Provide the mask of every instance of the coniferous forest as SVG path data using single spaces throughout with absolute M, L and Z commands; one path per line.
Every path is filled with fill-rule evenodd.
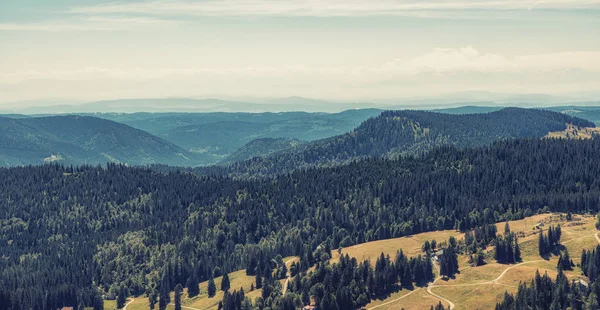
M 190 286 L 213 277 L 216 268 L 222 274 L 241 269 L 269 280 L 269 271 L 278 267 L 272 258 L 296 255 L 305 266 L 320 264 L 327 249 L 432 230 L 476 228 L 472 251 L 490 240 L 485 224 L 520 218 L 544 211 L 596 212 L 600 202 L 600 164 L 600 140 L 526 140 L 506 141 L 475 149 L 437 148 L 422 158 L 404 157 L 395 160 L 371 159 L 331 168 L 313 168 L 284 174 L 273 178 L 235 179 L 220 175 L 202 176 L 180 171 L 166 173 L 121 165 L 68 167 L 57 165 L 34 166 L 0 169 L 0 213 L 2 233 L 0 237 L 0 304 L 3 309 L 48 309 L 66 306 L 93 306 L 100 295 L 106 292 L 159 295 L 168 287 L 170 291 L 178 284 Z M 376 266 L 373 274 L 375 283 L 364 282 L 371 295 L 379 293 L 414 273 L 398 269 L 398 263 L 384 257 Z M 345 265 L 324 269 L 318 283 L 348 267 L 358 278 L 359 262 L 345 261 Z M 497 256 L 498 261 L 518 261 L 510 232 L 500 240 L 510 255 Z M 349 297 L 337 297 L 349 303 L 363 304 L 370 295 L 359 292 Z M 307 287 L 291 287 L 301 299 Z M 553 237 L 547 241 L 552 244 L 560 240 Z M 412 268 L 425 263 L 407 263 Z M 413 282 L 428 281 L 412 278 Z

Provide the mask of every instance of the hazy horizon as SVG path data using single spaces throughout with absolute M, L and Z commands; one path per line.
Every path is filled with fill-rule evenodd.
M 386 99 L 435 97 L 444 94 L 477 91 L 518 94 L 540 94 L 581 98 L 597 98 L 600 82 L 600 40 L 592 40 L 600 29 L 600 0 L 502 1 L 335 0 L 326 2 L 293 0 L 271 1 L 259 0 L 221 1 L 129 1 L 105 3 L 94 0 L 33 1 L 26 0 L 0 3 L 0 106 L 11 102 L 56 99 L 65 102 L 92 102 L 106 99 L 183 97 L 202 98 L 275 98 L 298 96 L 325 100 L 362 102 Z

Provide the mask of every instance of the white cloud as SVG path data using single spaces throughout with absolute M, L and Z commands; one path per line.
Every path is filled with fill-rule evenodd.
M 438 48 L 426 54 L 407 60 L 395 60 L 384 65 L 380 70 L 393 73 L 412 74 L 425 72 L 439 74 L 458 72 L 476 72 L 480 73 L 509 72 L 519 73 L 530 72 L 548 72 L 564 70 L 577 70 L 595 72 L 600 72 L 600 51 L 576 51 L 528 55 L 520 55 L 513 57 L 508 57 L 497 54 L 487 53 L 482 53 L 471 46 L 459 48 Z
M 85 31 L 112 31 L 133 30 L 145 27 L 149 27 L 155 25 L 163 26 L 169 24 L 174 24 L 178 21 L 146 17 L 133 17 L 111 16 L 102 15 L 100 16 L 91 16 L 64 21 L 49 20 L 49 21 L 29 23 L 0 23 L 0 31 L 31 31 L 54 32 Z
M 107 25 L 93 25 L 77 23 L 53 22 L 44 22 L 42 23 L 0 23 L 0 31 L 33 31 L 54 32 L 77 31 L 114 31 L 120 29 L 113 26 Z
M 525 74 L 545 74 L 564 71 L 577 71 L 595 74 L 600 73 L 600 51 L 574 51 L 544 54 L 522 55 L 511 57 L 490 53 L 483 53 L 470 46 L 459 48 L 438 48 L 419 56 L 408 59 L 397 59 L 376 67 L 308 67 L 300 64 L 275 67 L 262 66 L 258 67 L 253 66 L 229 68 L 207 68 L 190 65 L 186 67 L 170 68 L 159 67 L 127 68 L 86 67 L 74 70 L 57 70 L 49 71 L 23 70 L 12 72 L 0 72 L 0 83 L 15 84 L 28 80 L 50 79 L 55 80 L 91 80 L 101 78 L 140 81 L 146 80 L 209 79 L 227 80 L 260 78 L 265 79 L 311 80 L 315 79 L 349 81 L 368 83 L 402 77 L 406 77 L 423 74 L 448 75 L 459 73 L 488 74 L 504 73 Z
M 68 11 L 72 13 L 93 14 L 142 14 L 157 15 L 161 14 L 174 15 L 225 16 L 365 16 L 388 15 L 402 15 L 411 14 L 424 17 L 436 16 L 441 11 L 494 10 L 566 9 L 587 9 L 600 7 L 600 0 L 544 0 L 540 1 L 526 0 L 473 0 L 469 1 L 437 0 L 329 0 L 218 0 L 192 1 L 177 1 L 152 1 L 133 3 L 111 3 L 102 5 L 74 7 Z

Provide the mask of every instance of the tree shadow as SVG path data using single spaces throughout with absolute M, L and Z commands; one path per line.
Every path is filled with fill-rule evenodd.
M 410 287 L 398 285 L 394 285 L 391 290 L 388 290 L 387 292 L 375 295 L 373 299 L 374 300 L 379 300 L 381 301 L 387 299 L 393 294 L 399 292 L 403 290 L 407 290 L 411 291 L 415 289 L 414 285 L 411 285 Z
M 566 247 L 564 245 L 560 244 L 556 246 L 551 250 L 551 251 L 542 255 L 539 256 L 544 260 L 549 261 L 552 257 L 559 256 L 561 252 L 565 251 L 566 249 Z

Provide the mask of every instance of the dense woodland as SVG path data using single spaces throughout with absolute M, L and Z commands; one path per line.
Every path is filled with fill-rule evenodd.
M 186 172 L 161 173 L 154 170 L 121 165 L 68 167 L 52 165 L 0 169 L 0 309 L 53 309 L 64 306 L 93 306 L 101 294 L 107 292 L 133 294 L 161 294 L 166 286 L 170 291 L 179 284 L 186 286 L 239 269 L 265 277 L 265 271 L 280 268 L 274 257 L 296 255 L 309 264 L 318 264 L 324 249 L 332 249 L 364 242 L 441 229 L 482 229 L 473 248 L 491 238 L 482 225 L 526 216 L 545 211 L 597 212 L 600 204 L 600 165 L 600 139 L 582 141 L 558 140 L 527 140 L 505 141 L 474 149 L 438 148 L 421 157 L 403 157 L 396 159 L 370 159 L 330 168 L 311 168 L 268 178 L 246 180 L 220 176 L 200 176 Z M 359 294 L 343 300 L 360 304 Z M 284 301 L 271 297 L 273 303 Z

